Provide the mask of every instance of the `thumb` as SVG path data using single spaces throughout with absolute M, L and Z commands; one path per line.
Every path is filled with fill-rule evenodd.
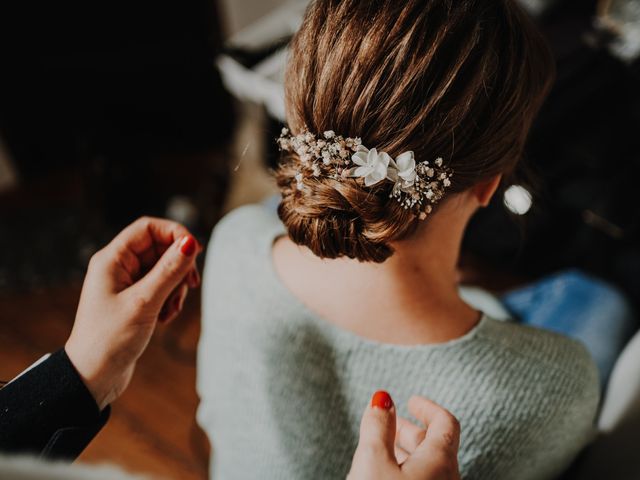
M 397 466 L 395 459 L 394 450 L 396 426 L 396 414 L 392 398 L 386 391 L 377 391 L 373 396 L 369 405 L 363 415 L 360 428 L 360 437 L 354 461 L 363 461 L 360 456 L 369 457 L 367 461 L 372 461 L 368 454 L 373 454 L 377 461 L 381 463 L 386 463 L 392 460 L 393 464 Z
M 160 309 L 169 296 L 184 279 L 187 274 L 193 267 L 198 249 L 198 245 L 194 237 L 190 234 L 178 239 L 164 252 L 160 258 L 148 273 L 138 282 L 134 288 L 143 295 L 141 296 L 148 298 L 150 303 L 157 306 Z

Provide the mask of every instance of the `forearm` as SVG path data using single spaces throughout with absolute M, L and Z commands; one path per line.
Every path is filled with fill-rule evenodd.
M 60 350 L 45 361 L 14 380 L 0 391 L 0 451 L 13 453 L 26 452 L 38 454 L 48 458 L 69 459 L 76 458 L 107 421 L 109 414 L 109 407 L 100 412 L 94 399 L 68 358 L 64 350 Z

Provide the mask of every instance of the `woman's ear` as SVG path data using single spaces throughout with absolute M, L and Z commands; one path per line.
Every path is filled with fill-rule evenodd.
M 473 187 L 472 192 L 478 202 L 482 207 L 486 207 L 488 205 L 496 191 L 500 183 L 502 178 L 502 174 L 498 174 L 493 177 L 478 184 Z

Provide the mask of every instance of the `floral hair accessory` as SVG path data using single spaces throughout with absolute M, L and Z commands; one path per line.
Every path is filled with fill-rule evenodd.
M 300 169 L 295 176 L 295 189 L 305 190 L 305 179 L 315 178 L 324 176 L 338 181 L 348 178 L 360 179 L 367 188 L 385 181 L 393 182 L 393 187 L 389 198 L 394 198 L 406 209 L 412 209 L 422 221 L 433 211 L 433 206 L 441 200 L 447 188 L 451 186 L 452 169 L 443 166 L 443 159 L 439 157 L 432 162 L 426 161 L 416 163 L 413 151 L 406 151 L 394 159 L 385 152 L 379 151 L 375 148 L 369 149 L 363 146 L 360 138 L 347 138 L 337 135 L 332 131 L 325 131 L 320 139 L 306 130 L 297 135 L 291 135 L 289 129 L 283 128 L 277 142 L 281 150 L 296 153 L 301 161 Z

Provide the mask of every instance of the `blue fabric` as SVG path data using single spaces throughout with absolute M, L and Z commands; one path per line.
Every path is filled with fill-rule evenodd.
M 531 285 L 509 292 L 500 299 L 516 320 L 524 324 L 557 332 L 582 342 L 590 352 L 599 369 L 601 386 L 604 388 L 618 356 L 637 328 L 637 321 L 630 304 L 623 295 L 613 286 L 577 270 L 568 270 L 543 279 Z

